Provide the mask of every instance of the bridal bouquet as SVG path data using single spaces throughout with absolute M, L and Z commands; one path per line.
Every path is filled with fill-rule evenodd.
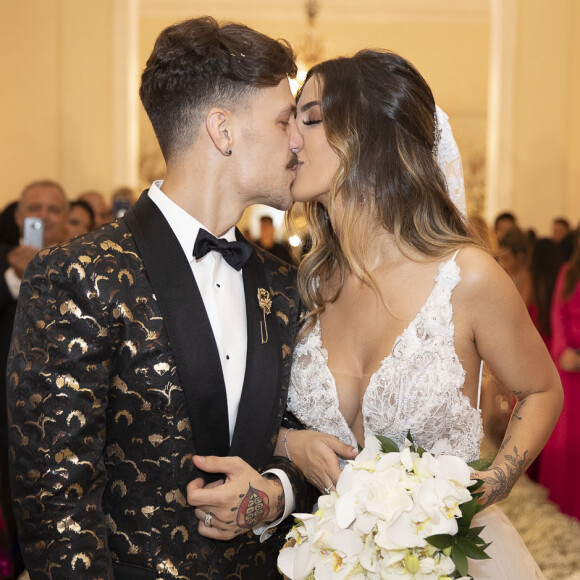
M 454 578 L 469 579 L 467 558 L 485 559 L 487 546 L 479 535 L 483 528 L 471 528 L 471 521 L 478 509 L 476 501 L 480 494 L 474 493 L 482 483 L 470 478 L 470 466 L 457 457 L 448 455 L 435 457 L 414 444 L 409 434 L 405 446 L 401 451 L 392 440 L 382 437 L 367 437 L 366 446 L 355 460 L 348 462 L 337 483 L 336 492 L 319 497 L 317 512 L 313 514 L 295 514 L 297 523 L 287 535 L 287 544 L 278 557 L 278 568 L 290 580 L 360 580 L 364 579 L 401 580 L 402 576 L 419 580 L 450 580 Z

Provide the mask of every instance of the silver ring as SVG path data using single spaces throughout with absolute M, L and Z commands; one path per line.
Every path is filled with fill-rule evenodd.
M 329 487 L 324 488 L 325 494 L 329 495 L 331 491 L 334 486 L 332 483 L 328 486 Z
M 206 513 L 204 523 L 206 527 L 211 527 L 211 521 L 213 517 L 214 516 L 210 513 Z

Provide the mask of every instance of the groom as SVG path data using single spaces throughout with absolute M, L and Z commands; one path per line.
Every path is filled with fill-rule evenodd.
M 271 457 L 284 411 L 299 307 L 294 273 L 287 265 L 245 241 L 234 227 L 247 206 L 257 202 L 288 210 L 297 152 L 302 147 L 287 77 L 297 72 L 290 47 L 241 25 L 220 26 L 210 17 L 174 24 L 160 34 L 143 73 L 140 94 L 167 163 L 166 180 L 155 182 L 121 219 L 67 244 L 42 251 L 29 267 L 23 281 L 8 367 L 11 461 L 15 509 L 23 555 L 31 578 L 176 578 L 276 578 L 276 556 L 282 537 L 271 527 L 295 509 L 309 511 L 311 502 L 304 479 L 287 460 Z

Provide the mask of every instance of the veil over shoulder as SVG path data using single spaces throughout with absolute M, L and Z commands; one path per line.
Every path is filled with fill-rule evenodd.
M 453 135 L 447 114 L 436 104 L 436 109 L 437 131 L 440 131 L 440 138 L 434 155 L 446 179 L 448 193 L 450 198 L 463 216 L 466 217 L 466 203 L 464 179 L 461 157 L 458 147 Z

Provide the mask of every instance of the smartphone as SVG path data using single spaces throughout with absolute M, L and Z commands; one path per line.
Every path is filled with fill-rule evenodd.
M 113 218 L 118 219 L 122 217 L 130 206 L 131 206 L 131 202 L 129 198 L 122 196 L 113 199 Z
M 44 223 L 42 218 L 34 217 L 28 217 L 24 219 L 23 244 L 40 248 L 44 248 Z

